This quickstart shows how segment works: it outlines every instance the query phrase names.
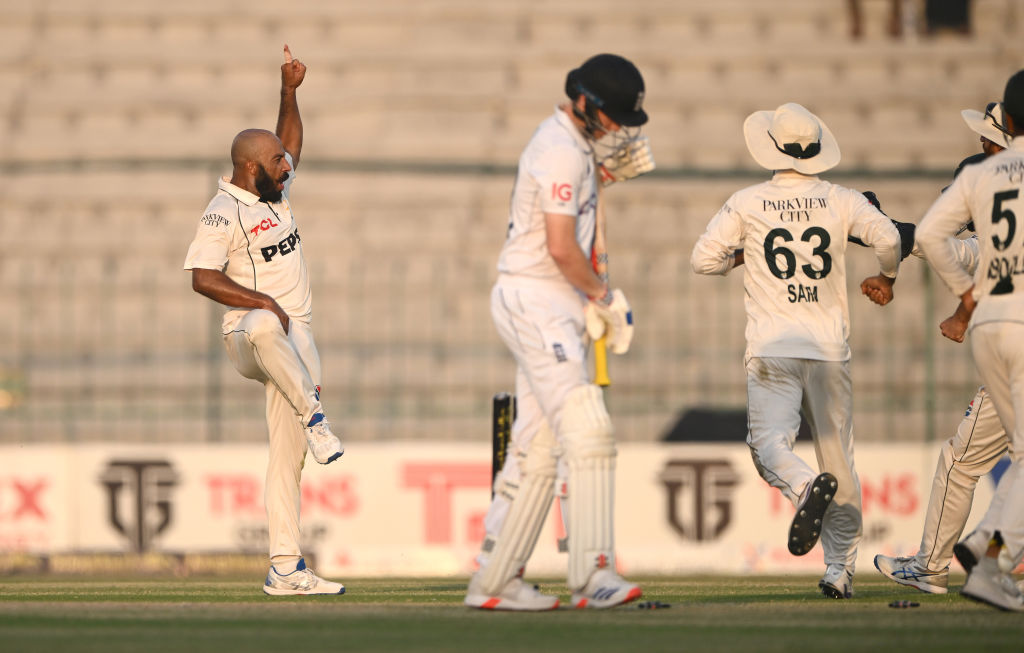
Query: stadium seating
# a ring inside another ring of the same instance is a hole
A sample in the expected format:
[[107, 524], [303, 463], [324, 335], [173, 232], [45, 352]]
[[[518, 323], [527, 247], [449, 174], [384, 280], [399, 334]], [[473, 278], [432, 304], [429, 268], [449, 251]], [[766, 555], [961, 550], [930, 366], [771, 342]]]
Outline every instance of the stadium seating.
[[[215, 338], [219, 309], [193, 293], [181, 264], [198, 216], [228, 165], [227, 152], [233, 134], [245, 127], [275, 125], [280, 45], [286, 42], [311, 68], [300, 98], [307, 136], [293, 198], [314, 281], [316, 330], [324, 366], [326, 404], [349, 438], [483, 438], [490, 395], [511, 385], [513, 369], [489, 322], [488, 301], [517, 155], [537, 124], [561, 99], [565, 72], [599, 50], [630, 55], [645, 73], [657, 174], [610, 191], [612, 275], [633, 300], [639, 327], [633, 352], [612, 362], [616, 384], [608, 396], [621, 439], [656, 440], [687, 405], [743, 406], [741, 280], [694, 278], [687, 259], [698, 233], [731, 192], [764, 176], [746, 152], [740, 126], [750, 112], [797, 100], [821, 115], [837, 135], [845, 156], [835, 180], [877, 192], [891, 216], [917, 222], [961, 158], [980, 149], [958, 113], [999, 97], [1004, 79], [1024, 61], [1019, 8], [1013, 0], [974, 0], [972, 36], [891, 39], [882, 32], [886, 2], [865, 2], [865, 37], [851, 41], [845, 0], [803, 1], [690, 0], [584, 1], [377, 0], [371, 3], [317, 1], [213, 3], [202, 0], [52, 0], [38, 3], [0, 2], [0, 85], [0, 167], [7, 181], [0, 219], [20, 240], [0, 262], [0, 294], [12, 317], [0, 322], [0, 378], [25, 379], [20, 403], [0, 414], [0, 441], [98, 439], [224, 440], [264, 438], [261, 390], [233, 374]], [[851, 292], [860, 433], [864, 438], [925, 438], [928, 406], [967, 399], [974, 378], [965, 350], [939, 341], [930, 325], [951, 309], [950, 299], [918, 261], [907, 261], [894, 305], [881, 311]], [[870, 252], [850, 249], [851, 283], [870, 272]], [[927, 379], [925, 361], [937, 361], [957, 373]]]

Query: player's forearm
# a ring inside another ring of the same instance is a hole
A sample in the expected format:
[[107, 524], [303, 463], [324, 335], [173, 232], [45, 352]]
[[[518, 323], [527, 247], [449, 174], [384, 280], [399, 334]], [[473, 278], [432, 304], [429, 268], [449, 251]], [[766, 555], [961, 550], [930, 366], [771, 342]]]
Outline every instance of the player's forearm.
[[594, 271], [589, 260], [584, 256], [582, 251], [577, 247], [575, 252], [570, 251], [564, 252], [551, 251], [551, 255], [556, 265], [568, 282], [585, 295], [592, 298], [603, 296], [608, 289]]
[[243, 287], [231, 279], [221, 271], [215, 270], [195, 268], [193, 272], [192, 285], [194, 291], [226, 306], [240, 308], [260, 308], [270, 310], [274, 310], [278, 304], [266, 294]]
[[296, 97], [296, 89], [282, 84], [281, 96], [276, 133], [286, 151], [292, 156], [293, 166], [297, 166], [300, 156], [303, 140], [303, 127]]
[[927, 217], [919, 226], [917, 232], [917, 239], [925, 258], [943, 281], [955, 295], [960, 296], [973, 286], [973, 278], [964, 268], [958, 258], [956, 249], [951, 240], [952, 229], [947, 229], [943, 222]]
[[880, 273], [893, 280], [897, 275], [901, 258], [901, 235], [891, 220], [884, 218], [867, 225], [860, 233], [854, 235], [871, 246], [879, 265]]

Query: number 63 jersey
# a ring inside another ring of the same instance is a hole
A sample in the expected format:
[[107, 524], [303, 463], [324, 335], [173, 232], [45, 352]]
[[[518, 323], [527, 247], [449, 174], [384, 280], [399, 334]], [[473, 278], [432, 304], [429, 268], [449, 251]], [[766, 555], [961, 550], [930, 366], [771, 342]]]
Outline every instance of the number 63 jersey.
[[[951, 186], [944, 191], [925, 215], [917, 231], [921, 247], [928, 261], [951, 290], [959, 296], [972, 287], [977, 306], [971, 318], [971, 327], [988, 322], [1024, 322], [1024, 224], [1020, 224], [1024, 217], [1024, 138], [1017, 138], [1004, 150], [964, 169]], [[955, 251], [948, 239], [959, 230], [960, 226], [970, 219], [974, 220], [980, 247], [978, 265], [973, 277], [958, 263]]]
[[691, 257], [692, 269], [701, 274], [725, 274], [734, 267], [736, 250], [743, 249], [746, 322], [747, 357], [783, 357], [833, 361], [849, 360], [849, 316], [846, 285], [845, 254], [848, 236], [856, 237], [874, 250], [882, 274], [894, 279], [900, 260], [900, 237], [891, 220], [872, 206], [860, 192], [793, 171], [779, 171], [769, 181], [735, 192], [715, 215], [696, 244]]

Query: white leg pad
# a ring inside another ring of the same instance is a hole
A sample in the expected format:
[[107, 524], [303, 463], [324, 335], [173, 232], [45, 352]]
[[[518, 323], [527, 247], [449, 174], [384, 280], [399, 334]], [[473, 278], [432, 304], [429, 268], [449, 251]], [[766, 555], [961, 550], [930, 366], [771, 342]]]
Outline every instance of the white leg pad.
[[569, 560], [568, 587], [575, 592], [583, 589], [594, 572], [601, 568], [615, 568], [613, 511], [614, 507], [614, 480], [616, 451], [611, 421], [604, 404], [602, 391], [595, 385], [585, 385], [572, 390], [567, 397], [561, 419], [562, 440], [569, 468], [567, 529], [569, 542]]
[[480, 570], [481, 589], [487, 594], [496, 595], [515, 577], [520, 573], [533, 551], [553, 499], [556, 470], [556, 440], [549, 427], [545, 423], [533, 438], [520, 465], [521, 476], [518, 488], [486, 563]]

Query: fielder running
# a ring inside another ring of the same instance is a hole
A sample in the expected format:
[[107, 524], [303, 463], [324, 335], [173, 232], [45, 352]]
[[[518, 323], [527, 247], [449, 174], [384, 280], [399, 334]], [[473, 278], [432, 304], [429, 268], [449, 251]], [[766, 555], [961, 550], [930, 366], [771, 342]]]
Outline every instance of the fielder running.
[[[948, 590], [948, 571], [954, 547], [962, 534], [969, 516], [976, 486], [980, 477], [990, 472], [1007, 450], [1008, 439], [986, 389], [982, 385], [971, 401], [954, 435], [943, 445], [939, 456], [927, 507], [920, 546], [915, 555], [893, 557], [880, 554], [874, 557], [874, 566], [884, 575], [899, 584], [910, 586], [929, 593], [945, 594]], [[964, 159], [954, 175], [954, 180], [965, 167], [1003, 150], [1011, 142], [1003, 124], [1003, 114], [1001, 104], [993, 102], [988, 104], [984, 113], [973, 110], [962, 110], [962, 116], [969, 127], [980, 135], [983, 152]], [[978, 264], [979, 246], [977, 235], [969, 238], [952, 240], [958, 262], [970, 274], [974, 274]], [[941, 323], [940, 330], [944, 337], [962, 343], [968, 325], [962, 301], [954, 314]], [[978, 541], [977, 549], [990, 537], [976, 532], [968, 536], [968, 541]], [[913, 253], [921, 257], [920, 247], [915, 245]]]
[[343, 594], [344, 585], [319, 578], [306, 567], [299, 545], [300, 481], [307, 445], [317, 463], [327, 464], [344, 454], [340, 441], [330, 430], [319, 399], [321, 368], [311, 329], [311, 292], [300, 236], [290, 207], [289, 192], [301, 151], [303, 132], [295, 91], [305, 78], [306, 66], [292, 57], [286, 44], [281, 72], [281, 98], [276, 133], [251, 128], [238, 133], [231, 146], [232, 177], [219, 179], [219, 190], [204, 212], [183, 266], [192, 272], [193, 290], [228, 307], [221, 326], [228, 357], [240, 375], [265, 384], [269, 450], [265, 495], [269, 534], [270, 567], [263, 590], [270, 595], [318, 594]]
[[[786, 540], [791, 554], [804, 555], [822, 538], [826, 571], [818, 586], [825, 596], [850, 599], [858, 545], [862, 531], [860, 484], [854, 467], [848, 309], [845, 266], [846, 238], [853, 237], [873, 248], [879, 262], [881, 273], [862, 281], [862, 292], [881, 306], [890, 302], [900, 259], [900, 235], [891, 221], [868, 202], [862, 193], [821, 180], [817, 175], [835, 166], [840, 160], [839, 146], [831, 132], [819, 118], [798, 104], [790, 103], [771, 111], [755, 112], [743, 123], [748, 150], [758, 164], [774, 172], [771, 180], [734, 193], [711, 221], [693, 249], [691, 267], [699, 274], [725, 274], [743, 261], [747, 319], [745, 360], [748, 395], [748, 444], [759, 475], [794, 504], [796, 511]], [[793, 452], [802, 412], [811, 428], [819, 472]]]
[[642, 105], [645, 84], [634, 64], [617, 55], [603, 54], [591, 58], [567, 75], [566, 92], [571, 101], [558, 106], [553, 115], [540, 124], [521, 156], [511, 202], [507, 237], [498, 262], [499, 275], [491, 296], [492, 315], [499, 333], [515, 359], [517, 412], [506, 462], [495, 481], [495, 495], [485, 520], [486, 536], [478, 560], [481, 568], [471, 577], [464, 603], [475, 608], [502, 610], [549, 610], [559, 606], [559, 597], [544, 595], [521, 578], [552, 502], [560, 457], [568, 467], [568, 581], [574, 607], [605, 608], [634, 600], [642, 594], [639, 587], [616, 574], [613, 520], [615, 448], [612, 425], [599, 387], [592, 383], [586, 364], [586, 331], [595, 339], [605, 333], [613, 353], [626, 353], [632, 338], [631, 311], [621, 290], [613, 290], [595, 273], [591, 261], [600, 184], [630, 178], [654, 168], [649, 149], [638, 129], [648, 120]]
[[[1024, 611], [1024, 598], [1010, 574], [1024, 555], [1024, 465], [1020, 459], [1024, 448], [1024, 307], [1024, 229], [1018, 228], [1017, 217], [1024, 209], [1020, 197], [1024, 184], [1024, 139], [1015, 138], [1024, 130], [1024, 69], [1010, 78], [1004, 91], [1003, 104], [1005, 127], [1013, 139], [1006, 149], [977, 164], [967, 166], [927, 212], [918, 229], [918, 240], [927, 260], [954, 294], [958, 295], [970, 320], [971, 347], [976, 366], [1009, 438], [1010, 466], [1002, 477], [992, 501], [976, 532], [988, 539], [987, 543], [970, 537], [954, 546], [954, 554], [969, 572], [961, 594], [1005, 610]], [[972, 216], [979, 237], [980, 262], [973, 278], [960, 266], [950, 240]]]

